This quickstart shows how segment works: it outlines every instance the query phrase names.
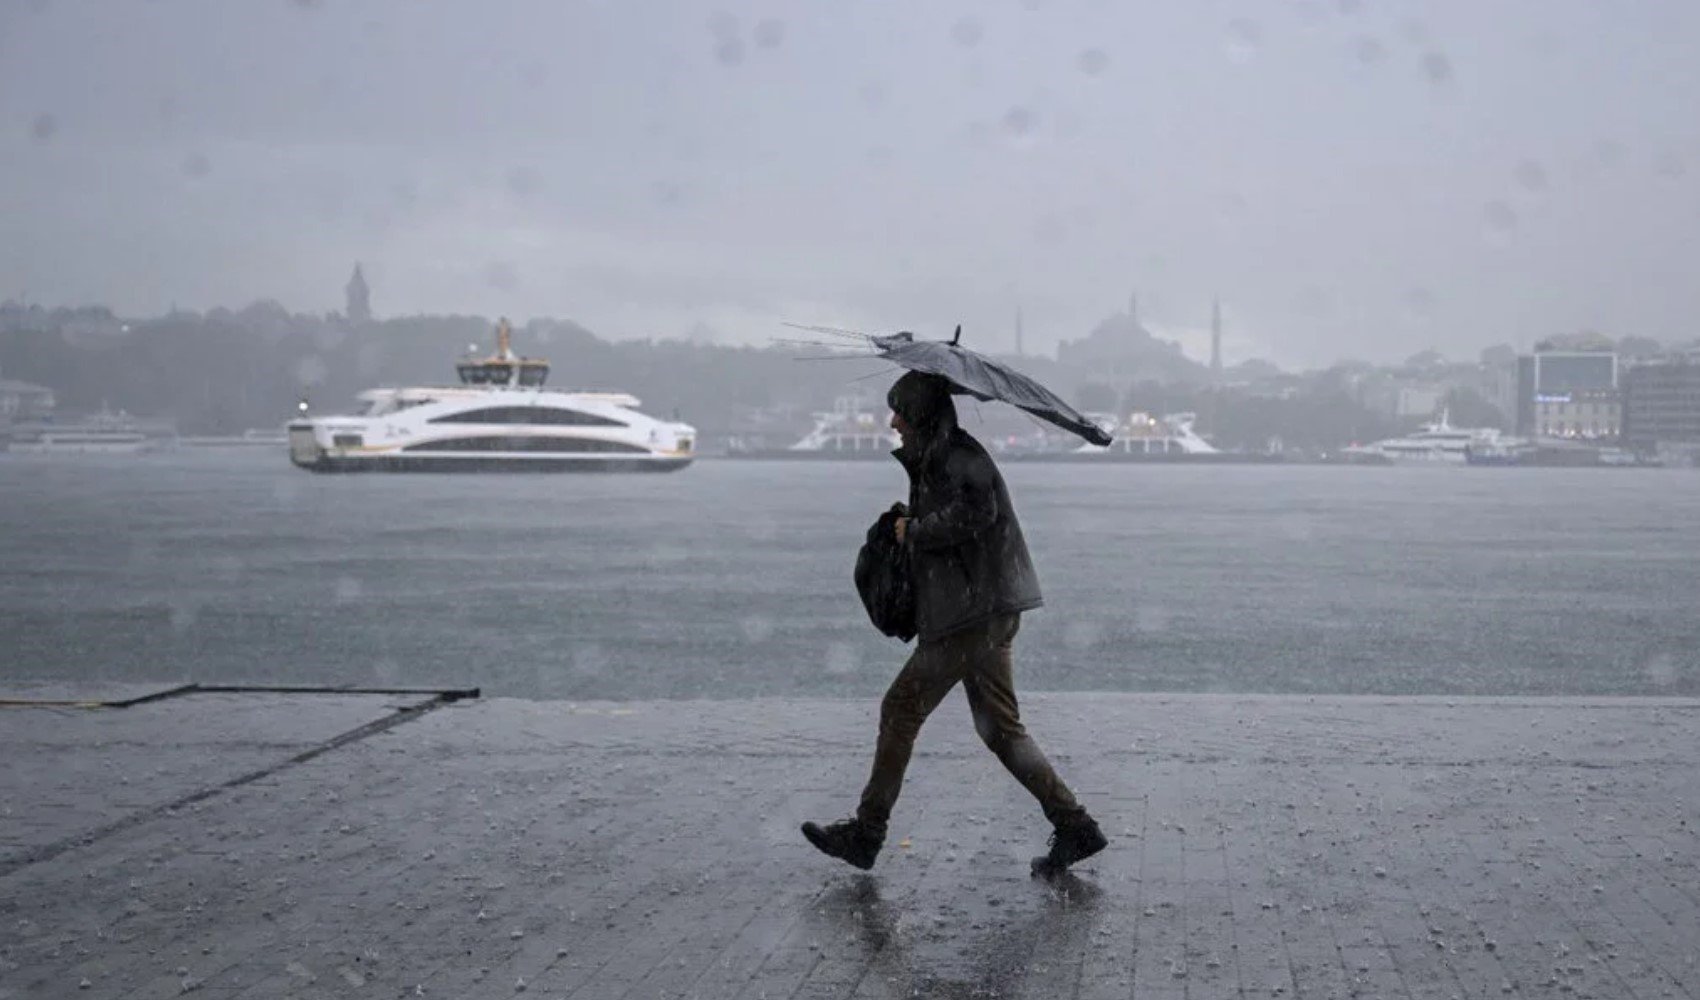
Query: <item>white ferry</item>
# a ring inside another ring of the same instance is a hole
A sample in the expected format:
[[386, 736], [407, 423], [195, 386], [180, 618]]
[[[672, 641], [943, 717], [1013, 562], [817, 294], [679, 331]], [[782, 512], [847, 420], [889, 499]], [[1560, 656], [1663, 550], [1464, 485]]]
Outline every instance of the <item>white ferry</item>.
[[1188, 412], [1165, 415], [1159, 418], [1143, 412], [1132, 412], [1124, 422], [1113, 414], [1091, 413], [1084, 414], [1113, 437], [1109, 446], [1082, 444], [1072, 452], [1079, 455], [1153, 459], [1219, 455], [1223, 454], [1194, 430], [1197, 414]]
[[1460, 465], [1468, 462], [1472, 454], [1483, 455], [1497, 454], [1521, 446], [1521, 441], [1503, 436], [1499, 430], [1492, 428], [1459, 428], [1450, 426], [1447, 412], [1443, 410], [1436, 421], [1409, 435], [1387, 439], [1367, 445], [1355, 445], [1341, 450], [1346, 461], [1382, 461], [1398, 464], [1432, 465], [1437, 464]]
[[883, 408], [869, 409], [862, 396], [847, 395], [835, 398], [833, 410], [813, 413], [814, 424], [810, 431], [789, 446], [764, 448], [734, 447], [728, 451], [728, 457], [765, 459], [828, 460], [888, 459], [901, 443], [900, 437], [890, 426], [890, 413]]
[[610, 471], [674, 471], [692, 462], [696, 431], [688, 424], [660, 420], [637, 411], [641, 401], [626, 393], [559, 391], [544, 388], [550, 366], [544, 359], [519, 357], [511, 350], [509, 325], [505, 319], [498, 324], [496, 353], [485, 358], [468, 357], [456, 364], [460, 385], [371, 389], [358, 395], [363, 407], [354, 415], [303, 417], [288, 424], [289, 453], [293, 464], [314, 472]]

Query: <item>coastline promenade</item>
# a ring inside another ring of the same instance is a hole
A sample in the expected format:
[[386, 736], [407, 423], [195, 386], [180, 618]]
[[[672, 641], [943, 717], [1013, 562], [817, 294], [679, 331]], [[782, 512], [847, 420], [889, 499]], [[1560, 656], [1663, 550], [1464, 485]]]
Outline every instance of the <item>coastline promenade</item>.
[[867, 875], [815, 854], [796, 825], [846, 815], [867, 772], [877, 706], [873, 699], [562, 703], [403, 692], [254, 691], [4, 684], [0, 698], [0, 999], [208, 997], [664, 998], [948, 998], [1499, 997], [1693, 998], [1700, 989], [1700, 700], [1028, 694], [1022, 708], [1028, 726], [1111, 836], [1110, 849], [1054, 883], [1028, 877], [1048, 831], [1036, 807], [977, 742], [961, 692], [953, 692], [924, 728], [884, 854]]

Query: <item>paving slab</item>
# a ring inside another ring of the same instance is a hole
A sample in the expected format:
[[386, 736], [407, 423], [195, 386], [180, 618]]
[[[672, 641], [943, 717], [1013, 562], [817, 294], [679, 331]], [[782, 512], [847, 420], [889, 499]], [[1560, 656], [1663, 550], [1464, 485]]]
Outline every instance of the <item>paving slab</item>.
[[[796, 824], [847, 814], [868, 767], [876, 704], [825, 700], [605, 703], [466, 701], [430, 712], [0, 875], [0, 997], [482, 997], [649, 998], [906, 997], [1693, 997], [1700, 992], [1700, 702], [1650, 699], [1411, 699], [1049, 694], [1026, 697], [1026, 723], [1111, 836], [1111, 848], [1056, 882], [1030, 879], [1026, 866], [1047, 832], [1036, 807], [978, 743], [959, 693], [926, 726], [879, 865], [866, 875], [813, 853]], [[156, 751], [217, 762], [225, 747], [334, 734], [370, 715], [374, 704], [274, 695], [234, 725], [225, 711], [185, 716], [14, 710], [0, 716], [8, 757], [38, 758], [0, 772], [0, 796], [12, 801], [45, 775], [68, 797], [104, 798], [111, 783], [101, 767], [55, 772], [54, 761], [99, 738], [147, 785]], [[11, 737], [32, 711], [34, 739]]]
[[431, 697], [342, 694], [283, 696], [261, 693], [198, 693], [152, 700], [122, 708], [106, 708], [102, 704], [163, 695], [172, 687], [41, 685], [7, 685], [13, 702], [0, 709], [0, 864], [0, 872], [75, 839], [96, 835], [105, 828], [265, 769], [370, 724], [429, 702]]

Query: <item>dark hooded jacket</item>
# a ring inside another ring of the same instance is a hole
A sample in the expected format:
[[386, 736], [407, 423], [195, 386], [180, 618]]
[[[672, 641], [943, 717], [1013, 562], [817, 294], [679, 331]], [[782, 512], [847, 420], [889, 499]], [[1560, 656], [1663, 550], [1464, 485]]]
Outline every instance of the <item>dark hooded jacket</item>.
[[1033, 609], [1043, 604], [1037, 577], [1004, 481], [984, 446], [958, 426], [948, 382], [938, 377], [911, 372], [896, 381], [887, 402], [913, 430], [909, 441], [894, 453], [910, 475], [908, 542], [910, 552], [916, 630], [923, 641], [981, 624], [993, 617]]

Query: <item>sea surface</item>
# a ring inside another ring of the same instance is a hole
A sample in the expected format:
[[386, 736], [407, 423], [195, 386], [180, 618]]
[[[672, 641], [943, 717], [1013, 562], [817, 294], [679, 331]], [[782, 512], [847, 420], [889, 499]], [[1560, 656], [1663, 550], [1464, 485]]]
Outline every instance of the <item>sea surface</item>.
[[[849, 580], [864, 528], [905, 489], [897, 464], [704, 461], [676, 475], [315, 476], [290, 467], [281, 451], [261, 448], [100, 457], [0, 455], [0, 677], [483, 687], [486, 694], [569, 699], [871, 694], [881, 691], [908, 651], [869, 626]], [[1025, 617], [1017, 643], [1019, 685], [1050, 690], [1584, 695], [1700, 695], [1700, 472], [1676, 470], [1011, 465], [1005, 468], [1048, 603]]]

